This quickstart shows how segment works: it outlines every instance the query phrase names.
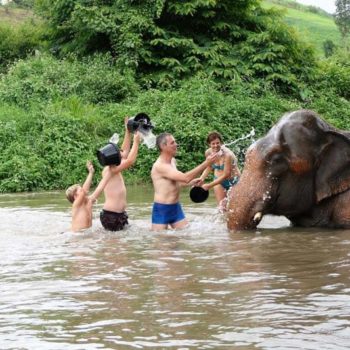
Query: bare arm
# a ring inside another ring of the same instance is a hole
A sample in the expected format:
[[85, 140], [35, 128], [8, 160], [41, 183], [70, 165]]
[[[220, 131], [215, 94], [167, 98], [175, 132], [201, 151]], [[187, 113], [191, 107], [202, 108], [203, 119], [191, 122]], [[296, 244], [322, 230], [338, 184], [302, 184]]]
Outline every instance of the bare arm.
[[204, 181], [212, 171], [212, 170], [211, 166], [208, 166], [202, 173], [200, 177], [200, 180]]
[[126, 159], [122, 159], [122, 161], [120, 165], [112, 167], [111, 170], [113, 173], [117, 173], [122, 171], [130, 167], [135, 163], [138, 151], [141, 138], [141, 137], [138, 131], [134, 135], [132, 147], [128, 156]]
[[104, 173], [103, 177], [96, 188], [93, 192], [89, 197], [90, 201], [91, 199], [94, 203], [100, 195], [104, 189], [107, 183], [110, 179], [112, 175], [111, 169], [110, 165], [107, 169], [109, 169]]
[[[211, 166], [207, 166], [203, 172], [202, 173], [200, 177], [193, 180], [192, 183], [193, 185], [197, 186], [201, 186], [204, 182], [204, 181], [212, 170]], [[211, 154], [210, 149], [207, 149], [205, 153], [206, 158]]]
[[209, 156], [206, 160], [196, 167], [189, 171], [185, 173], [179, 171], [171, 165], [169, 164], [160, 164], [157, 166], [157, 170], [160, 175], [165, 178], [167, 178], [174, 181], [182, 182], [187, 184], [192, 180], [196, 177], [195, 176], [205, 169], [208, 166], [217, 158], [217, 154], [212, 154], [214, 155]]
[[82, 187], [86, 194], [89, 190], [90, 189], [94, 173], [94, 168], [91, 162], [92, 161], [87, 161], [86, 166], [89, 172], [87, 177]]
[[129, 117], [125, 117], [124, 119], [125, 133], [122, 145], [121, 146], [121, 152], [122, 158], [127, 158], [130, 150], [131, 142], [131, 134], [128, 128], [127, 129], [127, 124]]

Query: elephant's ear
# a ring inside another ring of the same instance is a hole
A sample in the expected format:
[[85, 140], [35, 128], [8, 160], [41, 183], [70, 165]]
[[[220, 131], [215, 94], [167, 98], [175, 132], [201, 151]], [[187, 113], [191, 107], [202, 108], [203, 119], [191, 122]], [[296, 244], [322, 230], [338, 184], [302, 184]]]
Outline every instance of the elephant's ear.
[[339, 132], [333, 131], [327, 133], [327, 145], [323, 150], [320, 156], [318, 169], [316, 175], [315, 185], [316, 189], [316, 198], [318, 202], [326, 198], [350, 189], [350, 138]]

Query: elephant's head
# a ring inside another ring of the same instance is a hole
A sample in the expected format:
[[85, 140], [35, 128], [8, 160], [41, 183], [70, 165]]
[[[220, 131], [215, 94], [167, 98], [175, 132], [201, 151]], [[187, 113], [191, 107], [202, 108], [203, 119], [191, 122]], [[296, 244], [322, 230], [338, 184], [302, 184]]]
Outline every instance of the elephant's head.
[[[275, 126], [263, 137], [250, 146], [247, 152], [243, 171], [239, 183], [231, 189], [229, 196], [228, 213], [228, 229], [233, 230], [254, 229], [265, 214], [284, 215], [296, 224], [300, 218], [310, 216], [315, 207], [350, 188], [350, 133], [333, 128], [310, 110], [300, 110], [285, 114]], [[326, 221], [324, 226], [328, 226]]]

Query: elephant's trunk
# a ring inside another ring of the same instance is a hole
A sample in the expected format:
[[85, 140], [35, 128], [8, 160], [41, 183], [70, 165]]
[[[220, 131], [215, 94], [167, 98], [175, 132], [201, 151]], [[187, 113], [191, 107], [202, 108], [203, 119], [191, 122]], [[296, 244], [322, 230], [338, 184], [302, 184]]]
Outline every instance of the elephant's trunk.
[[263, 217], [264, 210], [271, 197], [271, 182], [268, 174], [261, 170], [261, 163], [257, 162], [253, 154], [251, 154], [246, 162], [242, 175], [238, 184], [231, 189], [229, 196], [227, 225], [229, 230], [244, 230], [255, 229]]

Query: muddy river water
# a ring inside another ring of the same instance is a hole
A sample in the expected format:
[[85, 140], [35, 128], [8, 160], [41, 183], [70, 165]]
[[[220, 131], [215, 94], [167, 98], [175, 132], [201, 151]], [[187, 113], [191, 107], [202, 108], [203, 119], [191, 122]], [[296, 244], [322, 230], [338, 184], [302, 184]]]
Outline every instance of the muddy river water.
[[286, 219], [279, 217], [266, 217], [257, 231], [228, 233], [223, 219], [217, 212], [212, 198], [202, 204], [194, 204], [189, 201], [187, 191], [182, 194], [184, 210], [191, 223], [190, 227], [182, 231], [154, 233], [149, 230], [152, 199], [152, 188], [129, 187], [128, 197], [130, 225], [127, 230], [117, 233], [108, 233], [102, 229], [98, 219], [100, 203], [96, 205], [93, 228], [83, 233], [74, 234], [67, 232], [70, 222], [70, 207], [62, 192], [0, 195], [0, 349], [96, 350], [101, 349], [350, 349], [350, 230], [301, 229], [289, 227]]

